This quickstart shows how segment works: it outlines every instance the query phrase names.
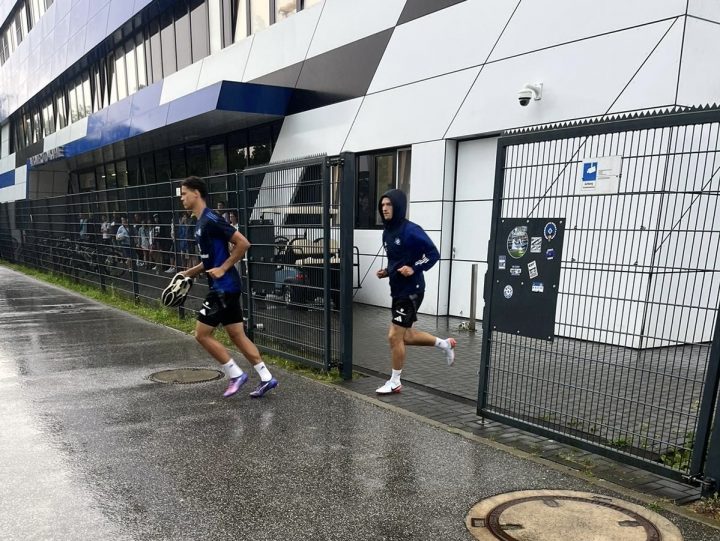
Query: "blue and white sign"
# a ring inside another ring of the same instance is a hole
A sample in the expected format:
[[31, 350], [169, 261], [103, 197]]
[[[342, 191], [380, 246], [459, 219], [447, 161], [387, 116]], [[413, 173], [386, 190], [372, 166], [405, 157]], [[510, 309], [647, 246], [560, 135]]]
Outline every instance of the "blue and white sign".
[[583, 167], [582, 178], [583, 182], [587, 182], [596, 181], [597, 179], [598, 162], [584, 162]]
[[619, 192], [619, 186], [622, 164], [622, 156], [605, 156], [603, 157], [592, 157], [584, 159], [580, 164], [576, 186], [576, 194], [583, 194], [587, 195], [598, 194], [613, 194]]

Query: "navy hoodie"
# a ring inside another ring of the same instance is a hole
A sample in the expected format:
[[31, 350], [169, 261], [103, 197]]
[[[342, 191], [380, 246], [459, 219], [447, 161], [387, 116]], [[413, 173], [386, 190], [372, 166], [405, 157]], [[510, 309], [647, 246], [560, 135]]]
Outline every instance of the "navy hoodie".
[[[424, 294], [425, 286], [423, 272], [431, 269], [440, 257], [437, 249], [432, 241], [421, 227], [405, 218], [407, 206], [407, 200], [405, 195], [401, 190], [393, 189], [383, 194], [378, 203], [378, 210], [384, 225], [383, 242], [388, 260], [387, 270], [391, 289], [391, 297], [396, 298], [407, 297], [412, 294]], [[382, 215], [381, 202], [384, 197], [390, 198], [393, 208], [392, 220], [386, 221]], [[407, 278], [396, 271], [403, 266], [411, 266], [415, 273]]]

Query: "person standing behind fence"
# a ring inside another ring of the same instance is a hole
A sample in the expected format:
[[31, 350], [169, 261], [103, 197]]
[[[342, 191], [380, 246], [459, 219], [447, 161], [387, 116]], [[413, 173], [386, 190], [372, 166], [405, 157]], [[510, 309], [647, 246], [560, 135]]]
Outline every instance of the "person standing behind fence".
[[377, 271], [376, 276], [381, 279], [389, 278], [392, 301], [392, 318], [388, 335], [392, 359], [392, 377], [386, 383], [375, 391], [379, 394], [388, 394], [401, 392], [402, 386], [400, 379], [406, 356], [406, 345], [434, 346], [442, 350], [448, 365], [454, 365], [456, 340], [452, 338], [442, 339], [412, 328], [424, 296], [425, 284], [423, 273], [433, 267], [439, 258], [438, 250], [422, 228], [418, 225], [406, 219], [407, 200], [405, 195], [401, 190], [393, 189], [385, 193], [379, 200], [378, 209], [384, 225], [383, 243], [387, 256], [388, 264], [386, 268]]
[[133, 251], [130, 230], [126, 217], [121, 217], [121, 224], [118, 228], [116, 235], [116, 239], [118, 243], [122, 248], [123, 254], [126, 259], [126, 264], [129, 269], [132, 265]]
[[[256, 346], [245, 334], [240, 298], [242, 290], [240, 275], [234, 265], [241, 259], [250, 247], [249, 241], [206, 204], [207, 187], [199, 177], [189, 177], [181, 183], [181, 200], [185, 209], [191, 210], [197, 220], [195, 235], [202, 262], [180, 274], [193, 278], [203, 272], [207, 274], [210, 290], [198, 314], [195, 333], [196, 340], [219, 362], [230, 381], [223, 397], [229, 397], [235, 394], [248, 379], [248, 375], [237, 365], [225, 347], [212, 336], [216, 327], [221, 324], [239, 350], [254, 367], [261, 380], [250, 396], [258, 399], [279, 384], [264, 364]], [[228, 252], [228, 243], [232, 244], [232, 250]]]
[[102, 243], [106, 245], [111, 244], [111, 225], [106, 216], [101, 216], [101, 226], [100, 230], [102, 235]]
[[177, 229], [177, 244], [178, 254], [180, 259], [177, 263], [179, 268], [187, 269], [189, 267], [188, 258], [188, 244], [187, 235], [189, 226], [187, 225], [188, 219], [186, 213], [181, 213], [180, 218], [180, 222]]

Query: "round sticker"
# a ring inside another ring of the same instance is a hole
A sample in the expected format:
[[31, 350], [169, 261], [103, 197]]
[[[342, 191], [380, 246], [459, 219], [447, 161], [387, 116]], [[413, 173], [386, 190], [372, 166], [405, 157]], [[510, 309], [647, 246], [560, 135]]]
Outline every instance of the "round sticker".
[[529, 239], [527, 231], [527, 226], [517, 226], [510, 233], [507, 240], [507, 249], [510, 256], [516, 259], [523, 257], [527, 251], [529, 242]]
[[550, 241], [554, 239], [557, 233], [557, 227], [555, 223], [551, 222], [550, 222], [548, 223], [547, 223], [544, 229], [544, 237], [549, 241]]
[[506, 299], [510, 299], [512, 297], [513, 293], [513, 289], [511, 285], [506, 285], [503, 291], [503, 293]]

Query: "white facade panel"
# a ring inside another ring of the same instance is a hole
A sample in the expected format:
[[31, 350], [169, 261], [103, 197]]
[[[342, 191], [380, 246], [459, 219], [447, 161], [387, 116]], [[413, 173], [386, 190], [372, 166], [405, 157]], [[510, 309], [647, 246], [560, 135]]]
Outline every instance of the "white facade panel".
[[[308, 57], [312, 57], [393, 27], [397, 22], [407, 0], [364, 0], [360, 2], [353, 0], [328, 0], [324, 4], [319, 22], [308, 53]], [[313, 9], [308, 12], [317, 12], [321, 9]]]
[[688, 3], [687, 13], [690, 15], [710, 20], [716, 22], [720, 22], [720, 4], [715, 0], [689, 0]]
[[680, 52], [682, 48], [683, 33], [684, 29], [683, 24], [684, 19], [678, 19], [647, 60], [640, 70], [633, 78], [609, 111], [610, 113], [630, 111], [652, 107], [660, 107], [674, 105], [676, 101], [677, 83], [680, 64]]
[[[331, 155], [339, 154], [343, 149], [343, 145], [363, 99], [359, 99], [349, 100], [325, 107], [308, 111], [287, 117], [284, 122], [273, 153], [273, 161], [279, 161], [296, 157], [324, 153]], [[353, 146], [346, 149], [354, 151]]]
[[429, 202], [422, 202], [412, 201], [409, 207], [409, 214], [408, 218], [419, 225], [427, 231], [442, 231], [442, 226], [443, 204], [441, 201]]
[[472, 0], [463, 2], [399, 26], [395, 30], [369, 89], [370, 93], [483, 64], [486, 60], [515, 6], [512, 2], [481, 2]]
[[162, 88], [160, 101], [160, 105], [162, 105], [184, 96], [192, 93], [197, 89], [203, 62], [199, 61], [192, 64], [164, 78], [162, 82]]
[[[443, 138], [449, 122], [465, 96], [477, 74], [478, 68], [455, 73], [367, 96], [364, 100], [345, 147], [356, 151], [406, 145], [435, 140]], [[437, 96], [443, 97], [440, 101]]]
[[686, 26], [677, 102], [682, 105], [699, 105], [720, 103], [720, 76], [713, 61], [720, 56], [720, 25], [688, 17]]
[[[457, 137], [503, 130], [509, 127], [517, 127], [599, 115], [606, 113], [653, 49], [659, 42], [672, 23], [665, 21], [516, 57], [485, 66], [459, 111], [446, 137]], [[538, 82], [544, 83], [542, 99], [523, 107], [519, 106], [517, 92], [524, 84]], [[664, 77], [675, 81], [676, 73], [667, 72]], [[648, 96], [647, 107], [656, 103]], [[662, 85], [663, 81], [655, 81], [655, 85]], [[602, 80], [596, 84], [588, 83]]]
[[411, 192], [410, 196], [412, 201], [439, 201], [443, 199], [443, 190], [445, 175], [445, 167], [446, 141], [441, 140], [418, 144], [412, 146], [411, 180], [410, 185]]
[[203, 88], [224, 80], [231, 81], [242, 82], [250, 50], [255, 36], [251, 36], [219, 51], [212, 55], [205, 58], [201, 61], [202, 66], [197, 84], [198, 89]]
[[488, 138], [462, 142], [458, 143], [458, 150], [456, 197], [457, 201], [472, 200], [492, 200], [493, 196], [495, 177], [495, 165], [497, 149], [497, 138]]
[[678, 17], [685, 14], [686, 0], [640, 0], [629, 2], [622, 0], [610, 0], [603, 2], [600, 8], [596, 0], [534, 0], [530, 2], [522, 2], [510, 21], [490, 59], [492, 61], [595, 36], [672, 17]]
[[490, 235], [492, 208], [492, 201], [472, 201], [468, 202], [455, 202], [455, 226], [453, 234], [453, 259], [478, 262], [487, 260], [488, 242]]
[[320, 10], [304, 10], [256, 34], [255, 34], [243, 81], [249, 81], [305, 60], [310, 43], [318, 23]]

